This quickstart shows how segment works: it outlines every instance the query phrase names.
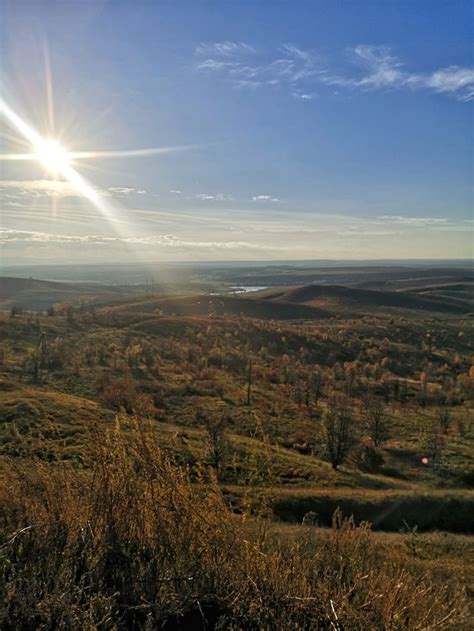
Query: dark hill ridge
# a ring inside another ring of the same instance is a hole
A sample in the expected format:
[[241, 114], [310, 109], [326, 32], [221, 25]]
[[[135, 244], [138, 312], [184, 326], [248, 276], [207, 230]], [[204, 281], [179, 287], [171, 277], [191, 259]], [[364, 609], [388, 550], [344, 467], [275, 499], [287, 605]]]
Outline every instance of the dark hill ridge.
[[235, 268], [224, 267], [208, 271], [210, 278], [234, 285], [247, 285], [275, 287], [292, 287], [313, 284], [334, 285], [377, 290], [403, 290], [415, 286], [443, 283], [474, 282], [474, 275], [472, 266], [426, 266], [374, 264], [368, 266], [350, 265], [339, 265], [332, 267], [284, 265], [273, 264], [263, 267], [250, 266]]
[[[4, 299], [9, 298], [15, 295], [20, 291], [31, 290], [31, 291], [48, 290], [71, 290], [75, 285], [66, 283], [61, 282], [42, 280], [31, 278], [1, 277], [0, 280], [0, 299]], [[76, 285], [75, 287], [80, 287], [80, 285]]]
[[247, 297], [220, 295], [211, 296], [199, 294], [201, 295], [188, 295], [159, 297], [115, 307], [119, 312], [128, 312], [151, 313], [158, 311], [165, 315], [188, 316], [204, 316], [243, 315], [247, 317], [271, 320], [287, 320], [294, 319], [309, 320], [329, 317], [333, 315], [322, 309], [309, 305], [280, 302], [273, 302]]
[[469, 311], [469, 305], [462, 300], [451, 298], [442, 298], [428, 297], [400, 291], [380, 291], [347, 287], [336, 285], [306, 285], [297, 287], [266, 290], [254, 294], [256, 299], [285, 303], [299, 304], [326, 309], [357, 309], [380, 308], [395, 308], [457, 314], [462, 314]]
[[130, 288], [105, 286], [97, 283], [68, 283], [30, 278], [0, 277], [0, 310], [9, 310], [13, 305], [29, 310], [45, 310], [55, 303], [68, 302], [75, 304], [79, 303], [86, 295], [96, 303], [109, 302], [132, 292]]
[[287, 286], [238, 295], [227, 294], [215, 295], [199, 293], [194, 289], [185, 293], [176, 286], [167, 291], [163, 286], [155, 285], [155, 290], [160, 294], [154, 297], [143, 297], [146, 288], [137, 286], [109, 286], [92, 283], [72, 283], [8, 277], [0, 278], [0, 310], [8, 310], [14, 305], [30, 310], [45, 310], [54, 303], [67, 302], [77, 306], [83, 301], [101, 305], [108, 304], [114, 309], [129, 313], [153, 313], [158, 310], [165, 315], [189, 316], [240, 315], [255, 318], [282, 320], [310, 320], [329, 317], [339, 313], [365, 313], [375, 310], [392, 309], [460, 315], [472, 312], [472, 292], [470, 283], [437, 283], [420, 287], [387, 291], [335, 284], [311, 284]]

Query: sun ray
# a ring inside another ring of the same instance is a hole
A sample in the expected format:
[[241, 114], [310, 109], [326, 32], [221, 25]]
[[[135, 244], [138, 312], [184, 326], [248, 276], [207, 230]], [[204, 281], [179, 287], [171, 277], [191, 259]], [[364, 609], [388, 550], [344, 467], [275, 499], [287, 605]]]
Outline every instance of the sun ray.
[[53, 97], [53, 85], [51, 69], [51, 62], [50, 60], [49, 49], [45, 40], [43, 43], [43, 52], [45, 68], [45, 82], [47, 98], [48, 120], [50, 133], [54, 135], [55, 131], [54, 100]]
[[31, 161], [38, 160], [37, 154], [33, 153], [25, 153], [21, 154], [0, 154], [0, 161], [26, 161], [30, 160]]
[[197, 148], [197, 145], [177, 145], [179, 146], [158, 147], [139, 149], [126, 150], [106, 151], [93, 151], [71, 152], [69, 154], [70, 159], [74, 160], [89, 159], [114, 158], [142, 157], [188, 150]]
[[[101, 151], [64, 152], [64, 156], [70, 161], [75, 160], [93, 159], [114, 158], [142, 157], [182, 151], [198, 148], [198, 145], [177, 145], [179, 146], [158, 147], [141, 149]], [[0, 154], [0, 160], [5, 161], [11, 161], [38, 160], [38, 153], [26, 153], [18, 154]]]
[[83, 196], [94, 204], [98, 210], [108, 215], [108, 210], [104, 201], [96, 190], [69, 164], [68, 160], [62, 155], [61, 150], [57, 148], [53, 150], [50, 141], [43, 139], [41, 135], [10, 108], [3, 98], [0, 102], [0, 111], [5, 116], [12, 126], [16, 128], [23, 137], [31, 143], [36, 150], [37, 159], [47, 163], [49, 160], [57, 173], [72, 183]]

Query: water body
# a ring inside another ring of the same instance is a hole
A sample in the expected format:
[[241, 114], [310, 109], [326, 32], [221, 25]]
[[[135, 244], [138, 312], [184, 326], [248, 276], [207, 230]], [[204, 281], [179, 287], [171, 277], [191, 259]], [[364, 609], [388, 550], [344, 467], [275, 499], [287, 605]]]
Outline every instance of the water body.
[[268, 286], [254, 286], [240, 285], [237, 287], [232, 287], [230, 290], [231, 293], [238, 294], [253, 292], [263, 290], [268, 288]]

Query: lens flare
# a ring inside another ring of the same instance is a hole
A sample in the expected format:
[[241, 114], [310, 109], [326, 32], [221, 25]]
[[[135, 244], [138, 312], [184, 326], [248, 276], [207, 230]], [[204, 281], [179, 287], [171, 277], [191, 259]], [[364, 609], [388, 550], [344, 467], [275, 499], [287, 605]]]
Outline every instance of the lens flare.
[[99, 192], [94, 189], [91, 184], [70, 165], [68, 155], [56, 142], [43, 139], [39, 133], [10, 108], [4, 100], [0, 100], [0, 111], [12, 126], [22, 135], [24, 139], [31, 143], [35, 151], [33, 159], [40, 160], [48, 169], [52, 169], [58, 175], [72, 183], [81, 195], [93, 203], [96, 208], [107, 216], [109, 215], [106, 205]]
[[71, 182], [81, 194], [95, 205], [103, 213], [109, 214], [104, 201], [102, 194], [98, 191], [72, 166], [71, 162], [77, 160], [92, 159], [142, 157], [196, 148], [197, 145], [174, 146], [112, 151], [93, 151], [69, 152], [53, 139], [45, 139], [30, 125], [17, 114], [4, 100], [0, 100], [0, 113], [4, 115], [10, 125], [18, 131], [33, 147], [33, 153], [4, 154], [0, 155], [0, 161], [39, 161], [50, 172]]
[[69, 161], [69, 156], [66, 150], [61, 147], [55, 140], [46, 140], [42, 143], [34, 148], [37, 157], [46, 168], [49, 171], [53, 173], [59, 173], [61, 170], [70, 166]]

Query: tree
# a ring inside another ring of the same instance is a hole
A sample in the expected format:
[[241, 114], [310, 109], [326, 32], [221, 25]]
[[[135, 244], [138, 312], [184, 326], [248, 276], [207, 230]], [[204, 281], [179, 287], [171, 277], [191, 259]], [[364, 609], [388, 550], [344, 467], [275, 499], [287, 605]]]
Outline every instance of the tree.
[[420, 375], [420, 384], [419, 399], [422, 407], [425, 407], [427, 402], [427, 391], [428, 379], [426, 371], [422, 371]]
[[228, 450], [228, 444], [226, 432], [228, 421], [227, 416], [221, 416], [218, 420], [206, 418], [205, 422], [206, 430], [206, 456], [211, 466], [215, 469], [217, 478], [221, 479], [222, 475], [222, 471]]
[[443, 434], [446, 434], [449, 430], [450, 425], [451, 421], [451, 411], [447, 406], [443, 405], [438, 407], [436, 411], [436, 416], [439, 428]]
[[366, 410], [364, 422], [364, 428], [371, 439], [375, 447], [378, 447], [389, 438], [389, 421], [384, 411], [384, 408], [381, 402], [373, 398], [368, 398], [365, 402]]
[[321, 394], [323, 382], [322, 375], [319, 369], [317, 369], [312, 373], [311, 373], [307, 380], [306, 389], [306, 396], [305, 398], [306, 406], [309, 407], [311, 403], [311, 395], [314, 401], [314, 405], [317, 406]]
[[445, 438], [443, 434], [441, 426], [437, 423], [435, 423], [432, 430], [428, 436], [427, 445], [429, 451], [431, 456], [431, 463], [434, 468], [437, 464], [442, 450], [445, 444]]
[[354, 421], [350, 409], [348, 406], [333, 399], [329, 404], [327, 409], [323, 415], [322, 419], [323, 441], [333, 469], [337, 470], [340, 464], [342, 464], [349, 450], [353, 443], [354, 435], [353, 437]]
[[37, 383], [42, 384], [44, 373], [47, 369], [47, 364], [49, 356], [49, 350], [45, 334], [46, 333], [42, 332], [37, 347], [30, 353], [30, 363], [34, 379]]
[[247, 405], [249, 406], [251, 405], [252, 383], [252, 361], [250, 358], [248, 362], [247, 381]]

